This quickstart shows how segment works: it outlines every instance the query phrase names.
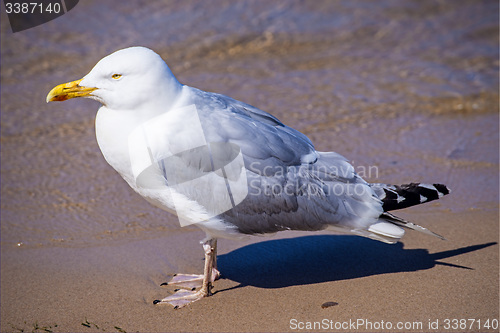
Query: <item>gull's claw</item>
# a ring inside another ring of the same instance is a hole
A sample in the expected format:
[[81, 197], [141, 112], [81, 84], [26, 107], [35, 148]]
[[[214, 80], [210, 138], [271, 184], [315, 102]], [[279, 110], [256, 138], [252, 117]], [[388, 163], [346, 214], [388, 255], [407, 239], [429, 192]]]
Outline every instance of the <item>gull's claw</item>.
[[[160, 286], [174, 286], [185, 289], [192, 290], [202, 287], [203, 283], [204, 275], [192, 274], [179, 274], [174, 274], [170, 281], [162, 283]], [[210, 282], [214, 282], [220, 278], [220, 272], [216, 269], [212, 267], [212, 272]]]
[[193, 290], [202, 286], [203, 282], [203, 275], [191, 274], [175, 274], [172, 279], [168, 282], [162, 283], [161, 286], [170, 285], [176, 286], [184, 289]]
[[172, 305], [176, 309], [184, 307], [188, 304], [199, 300], [210, 295], [210, 293], [202, 290], [196, 291], [198, 292], [186, 290], [178, 290], [172, 295], [165, 298], [161, 300], [156, 300], [152, 303], [157, 304], [167, 303]]

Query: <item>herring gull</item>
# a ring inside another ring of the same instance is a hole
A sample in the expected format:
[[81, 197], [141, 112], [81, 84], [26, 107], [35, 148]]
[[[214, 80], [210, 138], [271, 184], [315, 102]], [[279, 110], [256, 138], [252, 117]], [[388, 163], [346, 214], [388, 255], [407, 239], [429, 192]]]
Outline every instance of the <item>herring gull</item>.
[[205, 267], [202, 275], [176, 274], [168, 284], [181, 287], [175, 293], [161, 300], [154, 300], [155, 304], [168, 303], [177, 308], [211, 295], [212, 284], [220, 275], [216, 265], [216, 238], [229, 238], [291, 230], [317, 231], [326, 229], [363, 236], [389, 243], [395, 243], [405, 234], [404, 227], [443, 238], [427, 229], [397, 217], [388, 212], [437, 199], [449, 193], [449, 189], [443, 184], [412, 183], [399, 186], [365, 182], [344, 157], [334, 152], [319, 152], [305, 135], [286, 125], [270, 114], [252, 106], [223, 95], [203, 91], [179, 83], [167, 65], [157, 53], [145, 47], [129, 47], [102, 58], [89, 73], [81, 79], [56, 86], [48, 94], [47, 101], [62, 101], [77, 97], [91, 98], [102, 104], [97, 112], [95, 125], [98, 144], [106, 160], [138, 194], [154, 205], [177, 215], [181, 226], [192, 224], [202, 229], [207, 237], [201, 242], [205, 253]]

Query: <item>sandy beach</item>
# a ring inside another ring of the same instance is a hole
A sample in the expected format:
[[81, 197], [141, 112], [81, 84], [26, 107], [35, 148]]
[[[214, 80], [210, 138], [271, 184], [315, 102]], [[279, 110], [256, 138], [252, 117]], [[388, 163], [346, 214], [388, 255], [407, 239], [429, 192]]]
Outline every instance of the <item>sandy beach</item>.
[[[1, 14], [1, 219], [0, 332], [291, 332], [322, 331], [499, 332], [499, 205], [498, 2], [410, 1], [397, 2], [300, 1], [180, 1], [150, 2], [85, 0], [60, 18], [28, 30], [12, 33], [5, 10]], [[103, 158], [95, 140], [94, 120], [99, 104], [88, 99], [46, 104], [45, 97], [54, 85], [82, 78], [98, 60], [117, 49], [139, 44], [154, 49], [165, 59], [180, 82], [201, 89], [221, 93], [263, 109], [307, 135], [319, 151], [335, 151], [347, 157], [366, 181], [397, 184], [413, 182], [445, 183], [453, 193], [437, 201], [393, 213], [446, 237], [446, 241], [410, 230], [398, 244], [390, 245], [351, 235], [336, 235], [329, 232], [281, 232], [274, 235], [218, 241], [218, 262], [222, 278], [214, 284], [214, 295], [176, 311], [169, 305], [155, 306], [152, 302], [173, 293], [172, 287], [159, 286], [175, 273], [201, 273], [203, 269], [202, 231], [194, 226], [181, 227], [176, 217], [152, 206], [135, 194]]]
[[[411, 214], [413, 218], [421, 217], [437, 231], [453, 230], [460, 224], [460, 231], [452, 231], [448, 241], [440, 241], [413, 233], [403, 242], [392, 246], [353, 236], [334, 236], [324, 233], [316, 234], [292, 233], [259, 241], [241, 242], [220, 241], [219, 264], [224, 277], [216, 283], [213, 296], [179, 310], [166, 306], [153, 306], [152, 301], [168, 294], [172, 290], [158, 285], [167, 280], [171, 265], [184, 271], [201, 272], [203, 263], [196, 242], [202, 233], [174, 237], [179, 244], [194, 244], [181, 249], [178, 255], [163, 256], [164, 250], [173, 248], [167, 237], [153, 240], [138, 240], [95, 247], [56, 247], [5, 252], [8, 259], [2, 258], [2, 332], [32, 331], [38, 324], [39, 330], [92, 332], [105, 331], [149, 332], [154, 331], [309, 331], [307, 323], [321, 322], [313, 331], [374, 331], [373, 325], [386, 325], [384, 331], [461, 331], [444, 329], [448, 319], [476, 319], [466, 325], [476, 325], [497, 318], [498, 282], [498, 226], [491, 213], [471, 211], [460, 214], [442, 212]], [[334, 302], [338, 305], [322, 309], [324, 302]], [[488, 331], [474, 326], [464, 331]], [[437, 330], [428, 327], [436, 321], [440, 323]], [[179, 264], [167, 263], [173, 256]], [[409, 326], [397, 330], [398, 323]], [[357, 326], [344, 326], [353, 321]], [[482, 227], [476, 226], [480, 219]]]

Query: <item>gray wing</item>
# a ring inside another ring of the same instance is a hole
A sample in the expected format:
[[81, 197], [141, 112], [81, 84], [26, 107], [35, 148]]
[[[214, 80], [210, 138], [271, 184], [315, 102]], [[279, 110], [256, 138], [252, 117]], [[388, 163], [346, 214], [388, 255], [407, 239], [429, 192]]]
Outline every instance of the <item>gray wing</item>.
[[223, 95], [204, 92], [191, 88], [197, 92], [196, 97], [193, 101], [198, 110], [204, 133], [208, 142], [229, 142], [238, 145], [243, 153], [247, 169], [260, 174], [270, 176], [288, 166], [301, 164], [304, 156], [315, 155], [315, 150], [311, 141], [303, 134], [285, 125], [273, 116], [261, 110]]
[[193, 89], [195, 96], [192, 101], [197, 107], [205, 136], [208, 142], [227, 142], [237, 145], [241, 150], [245, 165], [249, 192], [246, 198], [233, 209], [222, 214], [223, 219], [237, 227], [240, 232], [250, 234], [275, 232], [282, 230], [319, 230], [330, 226], [350, 229], [365, 229], [377, 220], [382, 213], [382, 204], [368, 184], [355, 173], [353, 167], [339, 153], [318, 153], [309, 139], [301, 133], [285, 125], [272, 115], [246, 104], [222, 95], [208, 93]]

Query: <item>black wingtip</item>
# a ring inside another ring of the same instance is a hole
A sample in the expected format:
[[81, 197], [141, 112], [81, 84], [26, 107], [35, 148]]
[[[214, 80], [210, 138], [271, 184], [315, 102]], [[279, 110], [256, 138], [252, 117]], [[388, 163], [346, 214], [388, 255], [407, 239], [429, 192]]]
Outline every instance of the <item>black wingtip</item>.
[[438, 191], [444, 195], [451, 193], [451, 191], [446, 185], [442, 184], [433, 184], [433, 185]]
[[383, 185], [382, 188], [385, 194], [382, 198], [383, 206], [384, 211], [390, 211], [409, 207], [436, 200], [450, 193], [450, 189], [445, 185], [441, 184], [411, 183], [409, 183], [411, 184], [395, 185]]

